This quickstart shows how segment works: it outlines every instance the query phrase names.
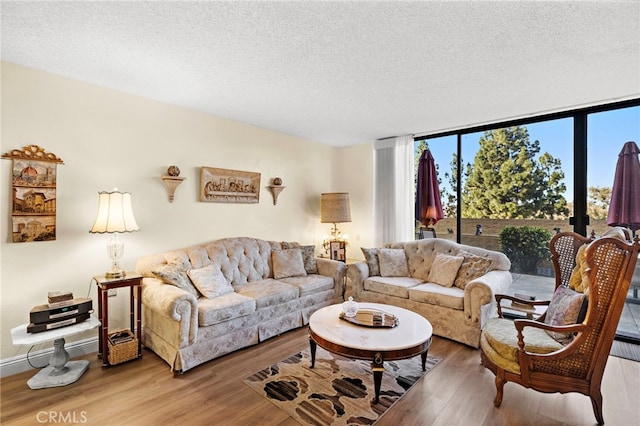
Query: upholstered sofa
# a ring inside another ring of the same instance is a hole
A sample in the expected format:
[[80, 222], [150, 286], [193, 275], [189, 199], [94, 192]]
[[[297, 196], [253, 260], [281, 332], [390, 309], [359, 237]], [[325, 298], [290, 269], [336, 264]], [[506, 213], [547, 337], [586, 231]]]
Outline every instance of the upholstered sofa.
[[142, 297], [143, 311], [143, 343], [168, 363], [174, 371], [184, 372], [200, 364], [244, 347], [253, 345], [289, 330], [306, 325], [311, 314], [321, 307], [341, 302], [347, 266], [341, 262], [315, 257], [313, 246], [263, 240], [246, 237], [222, 239], [181, 249], [141, 257], [136, 264], [136, 271], [144, 276]]
[[479, 347], [481, 330], [486, 321], [497, 313], [494, 294], [506, 293], [512, 282], [509, 260], [503, 253], [456, 243], [445, 239], [430, 238], [415, 241], [387, 244], [380, 248], [362, 249], [366, 260], [348, 265], [348, 281], [355, 301], [384, 303], [405, 308], [420, 314], [431, 322], [435, 335], [451, 339], [473, 347]]

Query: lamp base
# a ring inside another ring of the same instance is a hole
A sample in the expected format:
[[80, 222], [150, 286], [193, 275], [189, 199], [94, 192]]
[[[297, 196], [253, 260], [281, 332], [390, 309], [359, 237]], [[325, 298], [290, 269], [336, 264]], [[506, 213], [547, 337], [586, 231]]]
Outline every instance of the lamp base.
[[125, 277], [125, 271], [121, 270], [113, 271], [113, 270], [105, 273], [105, 278], [110, 279], [121, 279]]

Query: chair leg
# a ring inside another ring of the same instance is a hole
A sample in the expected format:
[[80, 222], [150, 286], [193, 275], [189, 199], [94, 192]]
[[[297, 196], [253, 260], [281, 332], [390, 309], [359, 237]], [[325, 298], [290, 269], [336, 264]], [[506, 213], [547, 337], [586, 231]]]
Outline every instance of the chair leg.
[[599, 389], [597, 392], [591, 393], [590, 397], [592, 404], [593, 409], [598, 425], [604, 425], [604, 420], [602, 410], [603, 404], [602, 395]]
[[505, 382], [504, 377], [504, 371], [499, 369], [496, 373], [495, 379], [496, 389], [496, 396], [494, 400], [494, 406], [498, 408], [501, 404], [503, 396], [503, 390]]

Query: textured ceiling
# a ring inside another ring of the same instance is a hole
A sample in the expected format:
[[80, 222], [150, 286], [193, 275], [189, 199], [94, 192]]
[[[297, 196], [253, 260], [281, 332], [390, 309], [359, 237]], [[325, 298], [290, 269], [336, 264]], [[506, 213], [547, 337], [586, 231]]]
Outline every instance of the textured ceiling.
[[1, 1], [2, 60], [174, 104], [334, 146], [344, 146], [396, 135], [431, 133], [448, 129], [640, 96], [640, 1], [489, 2], [477, 1], [367, 2], [53, 2]]

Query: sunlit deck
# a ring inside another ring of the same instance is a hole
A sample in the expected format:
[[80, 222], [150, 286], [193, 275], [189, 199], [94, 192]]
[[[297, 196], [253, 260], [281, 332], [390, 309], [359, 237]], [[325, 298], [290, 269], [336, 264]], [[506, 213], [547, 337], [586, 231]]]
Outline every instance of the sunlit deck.
[[[621, 337], [633, 337], [640, 340], [640, 299], [638, 294], [640, 285], [640, 274], [636, 273], [632, 286], [629, 290], [627, 300], [619, 324], [617, 334]], [[538, 300], [548, 300], [552, 295], [554, 288], [554, 278], [534, 275], [518, 274], [513, 273], [513, 282], [507, 294], [522, 293], [535, 295]], [[636, 272], [640, 271], [637, 267]]]

